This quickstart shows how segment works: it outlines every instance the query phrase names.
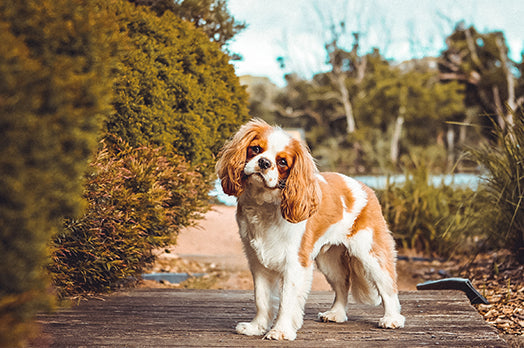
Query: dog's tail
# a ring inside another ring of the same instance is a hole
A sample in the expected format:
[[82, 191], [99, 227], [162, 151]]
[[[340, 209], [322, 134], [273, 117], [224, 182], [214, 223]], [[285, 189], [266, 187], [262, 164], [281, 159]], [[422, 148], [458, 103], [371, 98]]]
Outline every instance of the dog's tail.
[[351, 296], [353, 301], [360, 303], [364, 303], [374, 305], [376, 306], [380, 304], [382, 300], [375, 285], [374, 284], [367, 273], [362, 264], [362, 261], [355, 257], [351, 257], [349, 261], [351, 270], [350, 275]]

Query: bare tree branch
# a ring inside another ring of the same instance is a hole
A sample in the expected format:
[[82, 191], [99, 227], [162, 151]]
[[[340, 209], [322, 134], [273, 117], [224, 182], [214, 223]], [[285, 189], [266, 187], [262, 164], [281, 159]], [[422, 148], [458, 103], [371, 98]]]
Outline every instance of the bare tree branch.
[[513, 114], [512, 113], [517, 107], [516, 99], [515, 94], [515, 83], [513, 75], [509, 69], [508, 66], [507, 52], [506, 52], [504, 44], [501, 37], [497, 37], [495, 41], [498, 49], [502, 67], [506, 79], [507, 85], [507, 91], [508, 95], [507, 102], [508, 110], [506, 114], [506, 121], [510, 126], [514, 126]]
[[484, 72], [484, 68], [481, 61], [480, 60], [477, 51], [475, 42], [473, 40], [471, 33], [471, 27], [464, 30], [467, 44], [469, 52], [470, 52], [473, 63], [475, 64], [482, 74]]
[[494, 85], [492, 87], [492, 91], [495, 107], [496, 112], [497, 114], [498, 122], [499, 126], [503, 129], [505, 128], [505, 121], [504, 112], [502, 106], [500, 95], [499, 91], [498, 86]]
[[274, 105], [272, 111], [277, 112], [281, 116], [289, 118], [296, 118], [304, 116], [308, 116], [314, 119], [319, 125], [323, 125], [324, 121], [322, 115], [312, 109], [308, 108], [301, 110], [294, 110], [290, 107], [284, 108], [278, 105]]

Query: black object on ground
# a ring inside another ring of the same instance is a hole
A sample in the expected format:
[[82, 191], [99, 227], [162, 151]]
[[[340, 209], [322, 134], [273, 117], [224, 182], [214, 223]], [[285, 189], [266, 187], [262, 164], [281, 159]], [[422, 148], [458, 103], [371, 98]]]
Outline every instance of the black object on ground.
[[477, 291], [473, 286], [469, 279], [461, 278], [447, 278], [442, 280], [429, 281], [422, 283], [416, 285], [417, 290], [459, 290], [464, 292], [470, 301], [471, 304], [489, 304], [488, 300]]

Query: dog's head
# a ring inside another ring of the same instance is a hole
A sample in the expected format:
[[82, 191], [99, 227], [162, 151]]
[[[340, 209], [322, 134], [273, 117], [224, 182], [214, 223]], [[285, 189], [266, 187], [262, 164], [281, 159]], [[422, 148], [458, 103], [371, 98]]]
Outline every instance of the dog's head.
[[320, 189], [316, 180], [317, 168], [307, 148], [299, 140], [295, 139], [278, 127], [272, 127], [262, 120], [252, 120], [243, 126], [223, 148], [216, 166], [217, 173], [225, 193], [239, 197], [244, 192], [248, 180], [260, 183], [267, 190], [279, 190], [281, 199], [281, 208], [282, 216], [290, 222], [294, 223], [302, 221], [308, 218], [315, 212], [320, 201]]

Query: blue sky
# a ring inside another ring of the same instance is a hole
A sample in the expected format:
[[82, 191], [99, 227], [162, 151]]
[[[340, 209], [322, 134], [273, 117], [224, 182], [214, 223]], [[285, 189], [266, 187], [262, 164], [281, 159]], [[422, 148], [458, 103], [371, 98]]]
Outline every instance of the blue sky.
[[[352, 42], [351, 32], [358, 31], [363, 33], [361, 40], [361, 53], [366, 53], [373, 47], [378, 47], [386, 57], [398, 61], [425, 56], [437, 56], [445, 46], [444, 40], [453, 30], [455, 23], [463, 19], [467, 25], [473, 24], [480, 32], [499, 30], [503, 31], [510, 50], [510, 57], [516, 61], [521, 61], [521, 53], [524, 49], [524, 6], [522, 1], [512, 0], [379, 0], [353, 1], [349, 0], [229, 0], [228, 5], [231, 13], [237, 20], [246, 22], [249, 26], [246, 30], [236, 36], [230, 46], [231, 51], [242, 55], [244, 60], [234, 63], [238, 75], [247, 75], [266, 76], [279, 85], [283, 85], [283, 74], [294, 70], [305, 77], [326, 69], [323, 45], [326, 39], [326, 32], [324, 23], [345, 21], [347, 30], [346, 46], [350, 49]], [[292, 57], [283, 71], [279, 66], [276, 58], [283, 55]]]

